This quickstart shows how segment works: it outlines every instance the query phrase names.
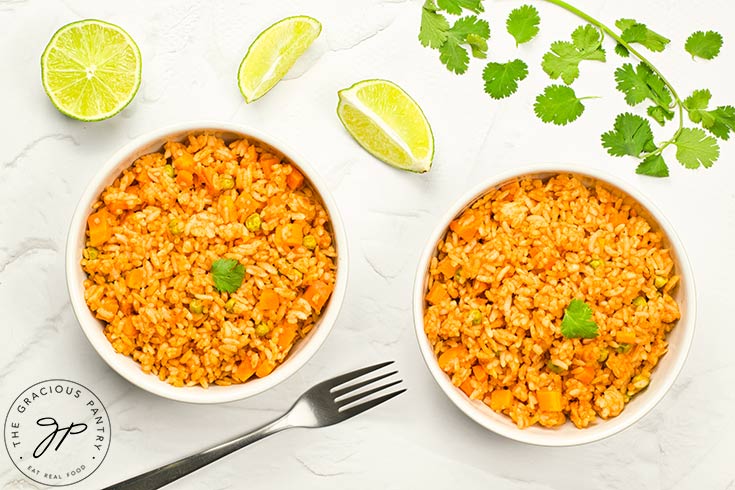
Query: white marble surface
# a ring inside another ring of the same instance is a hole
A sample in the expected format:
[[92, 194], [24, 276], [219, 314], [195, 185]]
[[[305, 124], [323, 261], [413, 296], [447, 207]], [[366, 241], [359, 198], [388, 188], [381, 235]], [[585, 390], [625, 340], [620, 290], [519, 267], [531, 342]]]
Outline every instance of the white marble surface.
[[[100, 470], [75, 488], [92, 489], [187, 454], [275, 416], [312, 382], [372, 361], [396, 359], [410, 391], [389, 404], [344, 424], [317, 431], [296, 430], [268, 439], [171, 486], [184, 489], [438, 488], [559, 489], [735, 489], [732, 443], [735, 433], [735, 408], [732, 311], [735, 225], [735, 142], [723, 143], [721, 160], [711, 170], [691, 172], [679, 167], [671, 156], [672, 178], [661, 180], [635, 176], [633, 161], [608, 157], [599, 145], [599, 135], [625, 106], [612, 81], [613, 64], [584, 64], [576, 92], [604, 98], [590, 101], [583, 119], [568, 129], [544, 125], [532, 115], [533, 97], [549, 82], [537, 63], [550, 42], [567, 36], [579, 21], [541, 1], [542, 32], [534, 42], [517, 50], [503, 29], [505, 16], [519, 1], [486, 1], [494, 32], [489, 51], [493, 60], [519, 56], [531, 60], [531, 73], [516, 97], [496, 103], [482, 93], [479, 62], [463, 77], [452, 76], [438, 63], [437, 54], [417, 43], [420, 2], [351, 0], [206, 2], [188, 1], [0, 0], [0, 121], [3, 141], [0, 157], [0, 407], [3, 417], [13, 398], [31, 383], [58, 376], [87, 384], [107, 404], [114, 436], [109, 454]], [[430, 378], [416, 347], [410, 311], [410, 289], [420, 249], [439, 215], [471, 183], [522, 163], [576, 162], [609, 170], [643, 191], [665, 212], [683, 238], [695, 271], [699, 303], [697, 333], [686, 367], [664, 402], [634, 427], [603, 442], [576, 448], [550, 449], [517, 444], [481, 429], [453, 407]], [[157, 398], [130, 385], [107, 367], [86, 342], [71, 312], [64, 284], [63, 243], [76, 199], [102, 162], [129, 139], [163, 125], [201, 117], [254, 125], [289, 141], [315, 163], [328, 181], [345, 218], [351, 249], [351, 278], [340, 321], [324, 346], [305, 368], [275, 390], [252, 399], [219, 406], [192, 406]], [[41, 88], [38, 59], [46, 43], [58, 26], [82, 18], [100, 18], [123, 26], [138, 42], [144, 58], [143, 83], [137, 98], [123, 113], [103, 123], [86, 124], [66, 119], [53, 108]], [[632, 15], [673, 38], [669, 52], [652, 56], [683, 93], [709, 86], [717, 103], [735, 103], [735, 5], [729, 0], [576, 0], [577, 4], [608, 21]], [[379, 77], [397, 81], [421, 103], [433, 126], [438, 146], [433, 170], [427, 175], [402, 174], [376, 161], [351, 141], [335, 116], [336, 91], [361, 79]], [[233, 81], [239, 62], [254, 34], [277, 19], [299, 13], [314, 15], [325, 25], [322, 36], [291, 74], [262, 100], [246, 106]], [[689, 32], [701, 28], [719, 30], [726, 38], [725, 48], [716, 62], [693, 62], [681, 48]], [[38, 488], [13, 468], [5, 452], [0, 450], [0, 489]]]

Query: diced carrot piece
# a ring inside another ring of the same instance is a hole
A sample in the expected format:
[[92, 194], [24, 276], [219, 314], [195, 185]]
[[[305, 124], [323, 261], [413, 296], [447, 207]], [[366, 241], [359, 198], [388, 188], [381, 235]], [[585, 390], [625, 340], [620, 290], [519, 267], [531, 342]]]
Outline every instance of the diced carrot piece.
[[477, 212], [471, 211], [466, 211], [459, 219], [455, 220], [450, 223], [450, 229], [456, 233], [459, 237], [468, 242], [472, 240], [478, 231], [481, 224], [481, 217]]
[[216, 189], [214, 185], [214, 181], [216, 172], [212, 168], [208, 167], [198, 167], [194, 172], [199, 178], [207, 186], [207, 190], [212, 194], [216, 194]]
[[581, 382], [586, 385], [590, 384], [593, 380], [595, 376], [595, 368], [589, 365], [577, 368], [573, 370], [574, 377]]
[[269, 360], [264, 358], [262, 361], [260, 361], [255, 372], [256, 376], [260, 378], [264, 377], [271, 373], [275, 367], [275, 362]]
[[317, 280], [310, 285], [305, 292], [303, 298], [318, 312], [320, 312], [331, 294], [331, 289], [327, 284], [321, 281]]
[[453, 368], [456, 361], [462, 357], [464, 357], [467, 355], [467, 351], [465, 347], [461, 345], [450, 348], [439, 356], [438, 361], [439, 367], [446, 372], [449, 368]]
[[621, 330], [616, 333], [616, 341], [619, 343], [632, 344], [636, 343], [636, 337], [635, 333], [631, 330]]
[[436, 305], [441, 303], [441, 302], [449, 297], [446, 287], [443, 283], [435, 282], [426, 297], [427, 301], [431, 304]]
[[126, 278], [126, 282], [127, 286], [131, 289], [139, 289], [143, 287], [144, 281], [144, 272], [142, 268], [137, 268], [128, 272]]
[[437, 271], [443, 274], [446, 279], [452, 278], [456, 272], [459, 266], [452, 263], [451, 259], [449, 257], [445, 257], [437, 266]]
[[147, 168], [143, 168], [136, 176], [136, 180], [140, 183], [142, 184], [150, 182], [151, 180], [148, 174]]
[[559, 412], [562, 410], [562, 405], [561, 394], [559, 391], [549, 390], [541, 390], [536, 392], [536, 394], [539, 405], [540, 410], [544, 411]]
[[291, 346], [296, 336], [297, 328], [297, 324], [289, 323], [283, 323], [280, 328], [277, 344], [282, 349], [286, 349]]
[[256, 370], [252, 367], [249, 359], [245, 359], [239, 364], [237, 369], [234, 373], [235, 378], [241, 381], [245, 381], [249, 378], [254, 374]]
[[182, 153], [180, 156], [173, 160], [173, 166], [178, 170], [186, 170], [190, 171], [194, 169], [195, 164], [194, 159], [192, 155], [188, 153]]
[[292, 166], [291, 165], [292, 171], [286, 176], [286, 182], [289, 188], [293, 190], [298, 189], [302, 185], [304, 181], [304, 177], [302, 173]]
[[235, 201], [235, 205], [240, 215], [245, 219], [252, 214], [258, 210], [259, 203], [253, 199], [249, 194], [244, 192], [239, 195]]
[[129, 321], [124, 322], [123, 327], [123, 332], [126, 336], [131, 337], [136, 337], [138, 333], [138, 330], [133, 326], [131, 321], [127, 320]]
[[278, 294], [272, 289], [266, 288], [261, 293], [259, 301], [257, 307], [261, 310], [274, 310], [278, 309], [280, 303], [280, 299]]
[[482, 383], [482, 382], [486, 381], [488, 376], [487, 372], [481, 365], [477, 364], [473, 366], [472, 370], [475, 377], [478, 381]]
[[278, 159], [276, 159], [269, 157], [265, 158], [261, 157], [259, 164], [263, 172], [265, 177], [269, 179], [271, 177], [273, 165], [280, 163]]
[[467, 378], [460, 386], [460, 388], [468, 397], [471, 396], [471, 395], [474, 390], [474, 388], [471, 381], [471, 378]]
[[106, 208], [103, 208], [98, 211], [90, 215], [88, 219], [89, 234], [90, 240], [90, 245], [95, 247], [104, 244], [112, 235], [112, 230], [108, 220], [109, 220], [109, 214]]
[[96, 311], [96, 316], [101, 319], [107, 322], [111, 322], [119, 310], [119, 304], [116, 299], [110, 298], [106, 298], [102, 300], [101, 299], [99, 308]]
[[193, 174], [191, 171], [182, 169], [177, 172], [176, 177], [176, 182], [181, 185], [187, 186], [191, 186], [193, 183]]
[[497, 411], [501, 411], [510, 407], [513, 399], [513, 395], [510, 390], [502, 389], [495, 389], [491, 394], [490, 406], [493, 410]]
[[475, 294], [475, 295], [479, 295], [483, 293], [487, 290], [489, 289], [490, 285], [482, 281], [476, 280], [475, 280], [473, 284], [474, 289], [473, 290]]
[[303, 239], [303, 225], [299, 222], [294, 222], [294, 223], [283, 225], [277, 228], [277, 232], [283, 244], [293, 247], [302, 245]]

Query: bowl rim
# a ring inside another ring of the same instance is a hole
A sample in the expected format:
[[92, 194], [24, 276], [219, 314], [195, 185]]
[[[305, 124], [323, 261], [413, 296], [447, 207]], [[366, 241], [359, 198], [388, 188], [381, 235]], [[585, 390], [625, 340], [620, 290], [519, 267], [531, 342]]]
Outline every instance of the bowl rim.
[[[575, 446], [602, 440], [629, 428], [652, 410], [666, 395], [683, 368], [693, 340], [696, 320], [696, 295], [693, 275], [690, 263], [682, 243], [671, 224], [657, 206], [631, 184], [602, 170], [575, 164], [543, 164], [527, 165], [502, 172], [487, 178], [460, 195], [441, 217], [429, 236], [418, 263], [413, 288], [413, 311], [415, 332], [422, 357], [433, 378], [447, 397], [466, 415], [484, 428], [510, 439], [532, 445], [554, 447]], [[541, 435], [493, 420], [484, 413], [463, 393], [454, 386], [449, 378], [439, 367], [430, 344], [424, 330], [423, 322], [425, 285], [429, 264], [439, 240], [445, 233], [451, 221], [464, 209], [489, 190], [509, 180], [537, 174], [562, 174], [566, 173], [591, 178], [616, 187], [638, 202], [657, 222], [673, 249], [682, 280], [683, 296], [686, 303], [686, 318], [679, 319], [676, 328], [685, 330], [676, 352], [667, 352], [666, 356], [675, 356], [673, 366], [655, 381], [659, 384], [659, 392], [637, 408], [637, 412], [625, 420], [618, 417], [602, 421], [597, 426], [579, 430], [572, 436], [565, 434], [562, 438], [552, 429], [548, 429]]]
[[[153, 394], [176, 401], [198, 404], [226, 403], [254, 396], [276, 386], [291, 376], [309, 361], [325, 341], [335, 324], [344, 300], [348, 278], [348, 243], [343, 221], [335, 200], [326, 182], [309, 160], [291, 147], [268, 133], [243, 124], [212, 120], [195, 120], [161, 127], [137, 136], [111, 155], [88, 182], [78, 201], [68, 228], [65, 252], [65, 282], [74, 314], [85, 336], [99, 356], [118, 374], [134, 385]], [[265, 144], [278, 151], [303, 172], [319, 195], [329, 215], [337, 252], [337, 268], [334, 291], [311, 336], [304, 339], [297, 352], [293, 352], [268, 376], [250, 380], [245, 383], [226, 386], [211, 385], [207, 390], [198, 385], [193, 387], [176, 387], [142, 371], [136, 361], [115, 351], [100, 329], [100, 321], [93, 317], [84, 300], [82, 282], [86, 276], [79, 263], [87, 217], [91, 211], [91, 207], [103, 189], [149, 147], [170, 138], [180, 138], [189, 133], [198, 133], [204, 131], [236, 134]], [[134, 370], [127, 361], [135, 363]]]

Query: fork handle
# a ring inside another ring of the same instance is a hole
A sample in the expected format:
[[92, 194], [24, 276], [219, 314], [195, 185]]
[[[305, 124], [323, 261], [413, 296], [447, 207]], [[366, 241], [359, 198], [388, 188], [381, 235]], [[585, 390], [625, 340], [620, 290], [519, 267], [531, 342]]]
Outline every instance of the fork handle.
[[231, 453], [271, 435], [291, 427], [288, 423], [285, 415], [251, 432], [250, 432], [231, 440], [158, 468], [105, 488], [104, 490], [155, 490], [175, 481]]

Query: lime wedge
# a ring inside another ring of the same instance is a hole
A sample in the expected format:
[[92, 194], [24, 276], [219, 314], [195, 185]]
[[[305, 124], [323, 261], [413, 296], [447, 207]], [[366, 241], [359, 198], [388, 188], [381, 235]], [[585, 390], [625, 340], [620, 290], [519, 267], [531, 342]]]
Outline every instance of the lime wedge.
[[247, 103], [257, 100], [270, 90], [286, 73], [319, 35], [321, 31], [321, 24], [316, 19], [306, 16], [294, 16], [280, 20], [260, 33], [250, 46], [240, 65], [238, 73], [238, 86]]
[[102, 21], [90, 19], [65, 25], [54, 34], [41, 57], [42, 82], [48, 96], [60, 112], [72, 118], [87, 121], [97, 121], [109, 118], [118, 113], [132, 101], [140, 85], [142, 60], [138, 47], [132, 38], [120, 27]]
[[397, 168], [420, 173], [427, 172], [431, 167], [434, 151], [434, 141], [431, 128], [419, 105], [404, 91], [394, 83], [384, 80], [365, 80], [338, 92], [339, 98], [337, 113], [345, 128], [363, 148], [382, 161]]

